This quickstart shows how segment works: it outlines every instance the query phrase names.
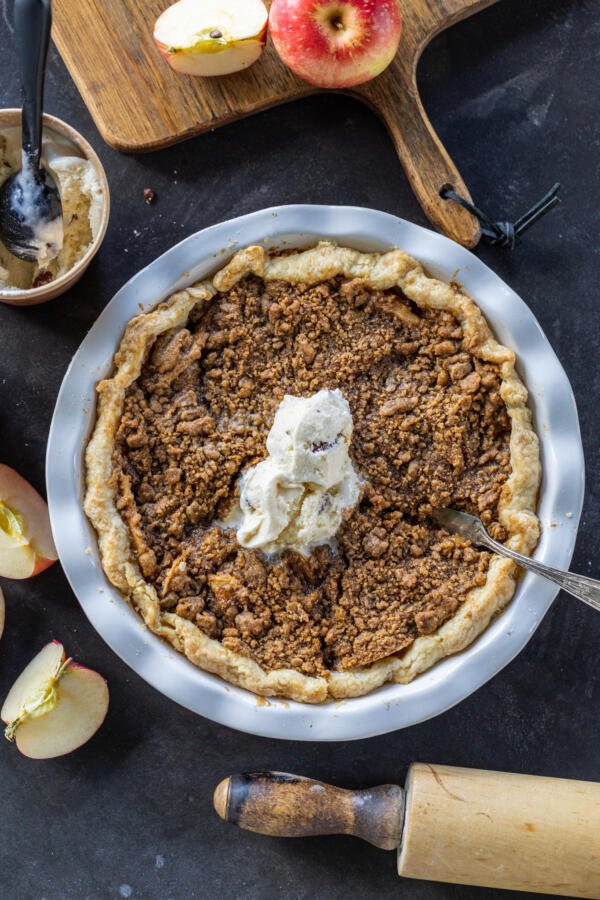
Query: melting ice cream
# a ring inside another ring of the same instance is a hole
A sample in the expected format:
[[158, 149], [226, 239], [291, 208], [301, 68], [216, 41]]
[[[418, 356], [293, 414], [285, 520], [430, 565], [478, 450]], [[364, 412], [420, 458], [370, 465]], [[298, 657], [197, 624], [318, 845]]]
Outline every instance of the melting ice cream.
[[229, 518], [229, 524], [237, 524], [237, 539], [242, 546], [261, 549], [267, 553], [275, 553], [292, 548], [307, 555], [314, 546], [332, 541], [340, 526], [344, 510], [356, 504], [360, 490], [358, 476], [354, 469], [348, 452], [353, 428], [353, 421], [348, 403], [339, 390], [322, 390], [308, 398], [286, 395], [278, 408], [267, 441], [268, 458], [243, 473], [240, 482], [240, 505]]
[[[102, 186], [92, 163], [80, 156], [77, 147], [66, 138], [46, 128], [43, 136], [42, 163], [53, 175], [61, 197], [63, 212], [63, 222], [55, 221], [43, 233], [41, 229], [35, 236], [39, 247], [38, 262], [22, 261], [13, 255], [0, 243], [0, 291], [26, 290], [59, 277], [69, 271], [83, 256], [99, 232], [103, 203]], [[15, 126], [0, 132], [0, 184], [21, 168], [21, 130]], [[53, 252], [45, 252], [49, 243], [61, 251], [55, 257]]]

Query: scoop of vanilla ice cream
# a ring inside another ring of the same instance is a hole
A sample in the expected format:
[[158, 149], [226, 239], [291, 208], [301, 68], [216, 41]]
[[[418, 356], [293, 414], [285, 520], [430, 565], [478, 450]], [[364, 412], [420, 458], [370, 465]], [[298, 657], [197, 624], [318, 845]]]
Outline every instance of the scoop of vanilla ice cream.
[[359, 479], [354, 469], [348, 452], [353, 426], [349, 405], [339, 390], [322, 390], [308, 398], [286, 395], [278, 408], [267, 442], [269, 457], [244, 473], [240, 481], [240, 504], [229, 517], [229, 523], [238, 525], [237, 538], [242, 546], [262, 549], [268, 553], [276, 553], [291, 548], [307, 555], [314, 546], [332, 541], [340, 526], [344, 510], [356, 504], [360, 490]]
[[299, 484], [290, 483], [274, 464], [272, 459], [267, 459], [247, 471], [242, 477], [240, 496], [240, 505], [242, 517], [237, 536], [240, 543], [248, 547], [262, 547], [273, 543], [286, 528], [294, 511], [298, 509], [303, 493], [303, 487]]
[[286, 395], [278, 408], [272, 428], [267, 439], [267, 449], [272, 459], [278, 459], [284, 468], [296, 481], [312, 483], [328, 488], [340, 482], [340, 473], [349, 462], [348, 447], [352, 433], [353, 423], [348, 403], [339, 390], [322, 390], [308, 398]]
[[[47, 234], [38, 235], [42, 247], [48, 242], [56, 243], [58, 236], [62, 241], [62, 248], [55, 258], [47, 260], [41, 252], [37, 264], [17, 259], [0, 243], [0, 290], [30, 290], [40, 274], [53, 280], [68, 272], [82, 257], [98, 234], [103, 208], [103, 190], [94, 166], [90, 161], [78, 155], [78, 149], [66, 137], [45, 128], [42, 149], [42, 163], [53, 175], [60, 193], [63, 213], [63, 235]], [[0, 133], [0, 184], [21, 168], [21, 133], [19, 128], [11, 127]]]

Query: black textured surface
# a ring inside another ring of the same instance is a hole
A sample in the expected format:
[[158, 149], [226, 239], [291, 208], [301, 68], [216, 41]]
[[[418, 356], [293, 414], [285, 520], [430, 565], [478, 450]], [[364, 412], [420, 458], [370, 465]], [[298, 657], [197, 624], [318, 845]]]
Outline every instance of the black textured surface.
[[[155, 692], [119, 661], [87, 623], [58, 565], [29, 583], [3, 583], [7, 601], [7, 627], [0, 646], [0, 691], [2, 695], [31, 656], [52, 636], [64, 641], [70, 653], [106, 675], [111, 689], [110, 711], [102, 730], [86, 747], [63, 759], [41, 763], [27, 760], [5, 741], [0, 746], [0, 893], [8, 900], [71, 900], [131, 897], [181, 900], [204, 897], [283, 898], [410, 897], [416, 900], [499, 898], [524, 895], [396, 880], [394, 856], [347, 838], [295, 841], [271, 840], [241, 832], [219, 821], [211, 808], [212, 789], [225, 774], [251, 768], [289, 770], [353, 787], [402, 780], [412, 759], [577, 778], [600, 779], [598, 737], [600, 618], [584, 606], [562, 595], [523, 653], [504, 671], [468, 700], [433, 721], [388, 736], [345, 745], [291, 744], [247, 736], [194, 716]], [[600, 258], [598, 246], [600, 9], [596, 0], [505, 0], [436, 39], [421, 61], [420, 78], [425, 105], [479, 205], [501, 218], [519, 215], [556, 180], [563, 182], [562, 205], [533, 230], [514, 254], [483, 247], [477, 252], [528, 301], [565, 366], [577, 396], [587, 460], [587, 497], [573, 568], [599, 578], [597, 531], [599, 527], [598, 325]], [[372, 206], [427, 224], [406, 183], [384, 129], [372, 113], [347, 97], [321, 96], [271, 111], [163, 152], [137, 158], [124, 157], [103, 144], [59, 57], [51, 50], [46, 109], [78, 127], [99, 151], [109, 178], [114, 208], [106, 241], [87, 275], [67, 297], [38, 308], [0, 307], [0, 460], [16, 467], [42, 491], [46, 439], [55, 398], [69, 360], [101, 309], [128, 278], [175, 242], [203, 226], [269, 205], [291, 202], [330, 202]], [[17, 105], [19, 97], [8, 0], [0, 0], [0, 107]], [[148, 185], [158, 193], [158, 202], [149, 208], [141, 196]]]

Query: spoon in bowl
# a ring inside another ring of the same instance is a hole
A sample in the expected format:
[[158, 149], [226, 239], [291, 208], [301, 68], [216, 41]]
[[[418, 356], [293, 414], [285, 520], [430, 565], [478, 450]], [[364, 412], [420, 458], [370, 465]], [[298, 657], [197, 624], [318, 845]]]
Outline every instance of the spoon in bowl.
[[584, 576], [562, 571], [546, 565], [509, 549], [491, 538], [480, 519], [461, 511], [445, 508], [432, 511], [432, 517], [437, 524], [448, 532], [457, 534], [478, 546], [487, 548], [493, 552], [511, 559], [524, 568], [544, 577], [558, 585], [565, 591], [600, 612], [600, 581]]
[[51, 174], [41, 166], [42, 131], [42, 106], [45, 70], [52, 18], [51, 0], [14, 0], [14, 23], [20, 58], [23, 101], [22, 120], [22, 168], [0, 186], [0, 239], [8, 250], [18, 258], [43, 265], [56, 257], [62, 248], [63, 240], [62, 204], [56, 184]]

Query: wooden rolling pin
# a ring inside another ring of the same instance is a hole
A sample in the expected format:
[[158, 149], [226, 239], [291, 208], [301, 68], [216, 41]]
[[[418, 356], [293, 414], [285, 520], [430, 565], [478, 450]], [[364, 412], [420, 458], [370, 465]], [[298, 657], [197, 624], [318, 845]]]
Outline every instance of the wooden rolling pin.
[[416, 763], [411, 766], [404, 791], [398, 784], [357, 791], [345, 790], [299, 776], [273, 772], [238, 775], [223, 780], [215, 790], [214, 806], [221, 818], [248, 830], [272, 836], [289, 837], [346, 834], [357, 836], [384, 850], [398, 849], [398, 874], [410, 878], [585, 898], [600, 898], [600, 784]]

